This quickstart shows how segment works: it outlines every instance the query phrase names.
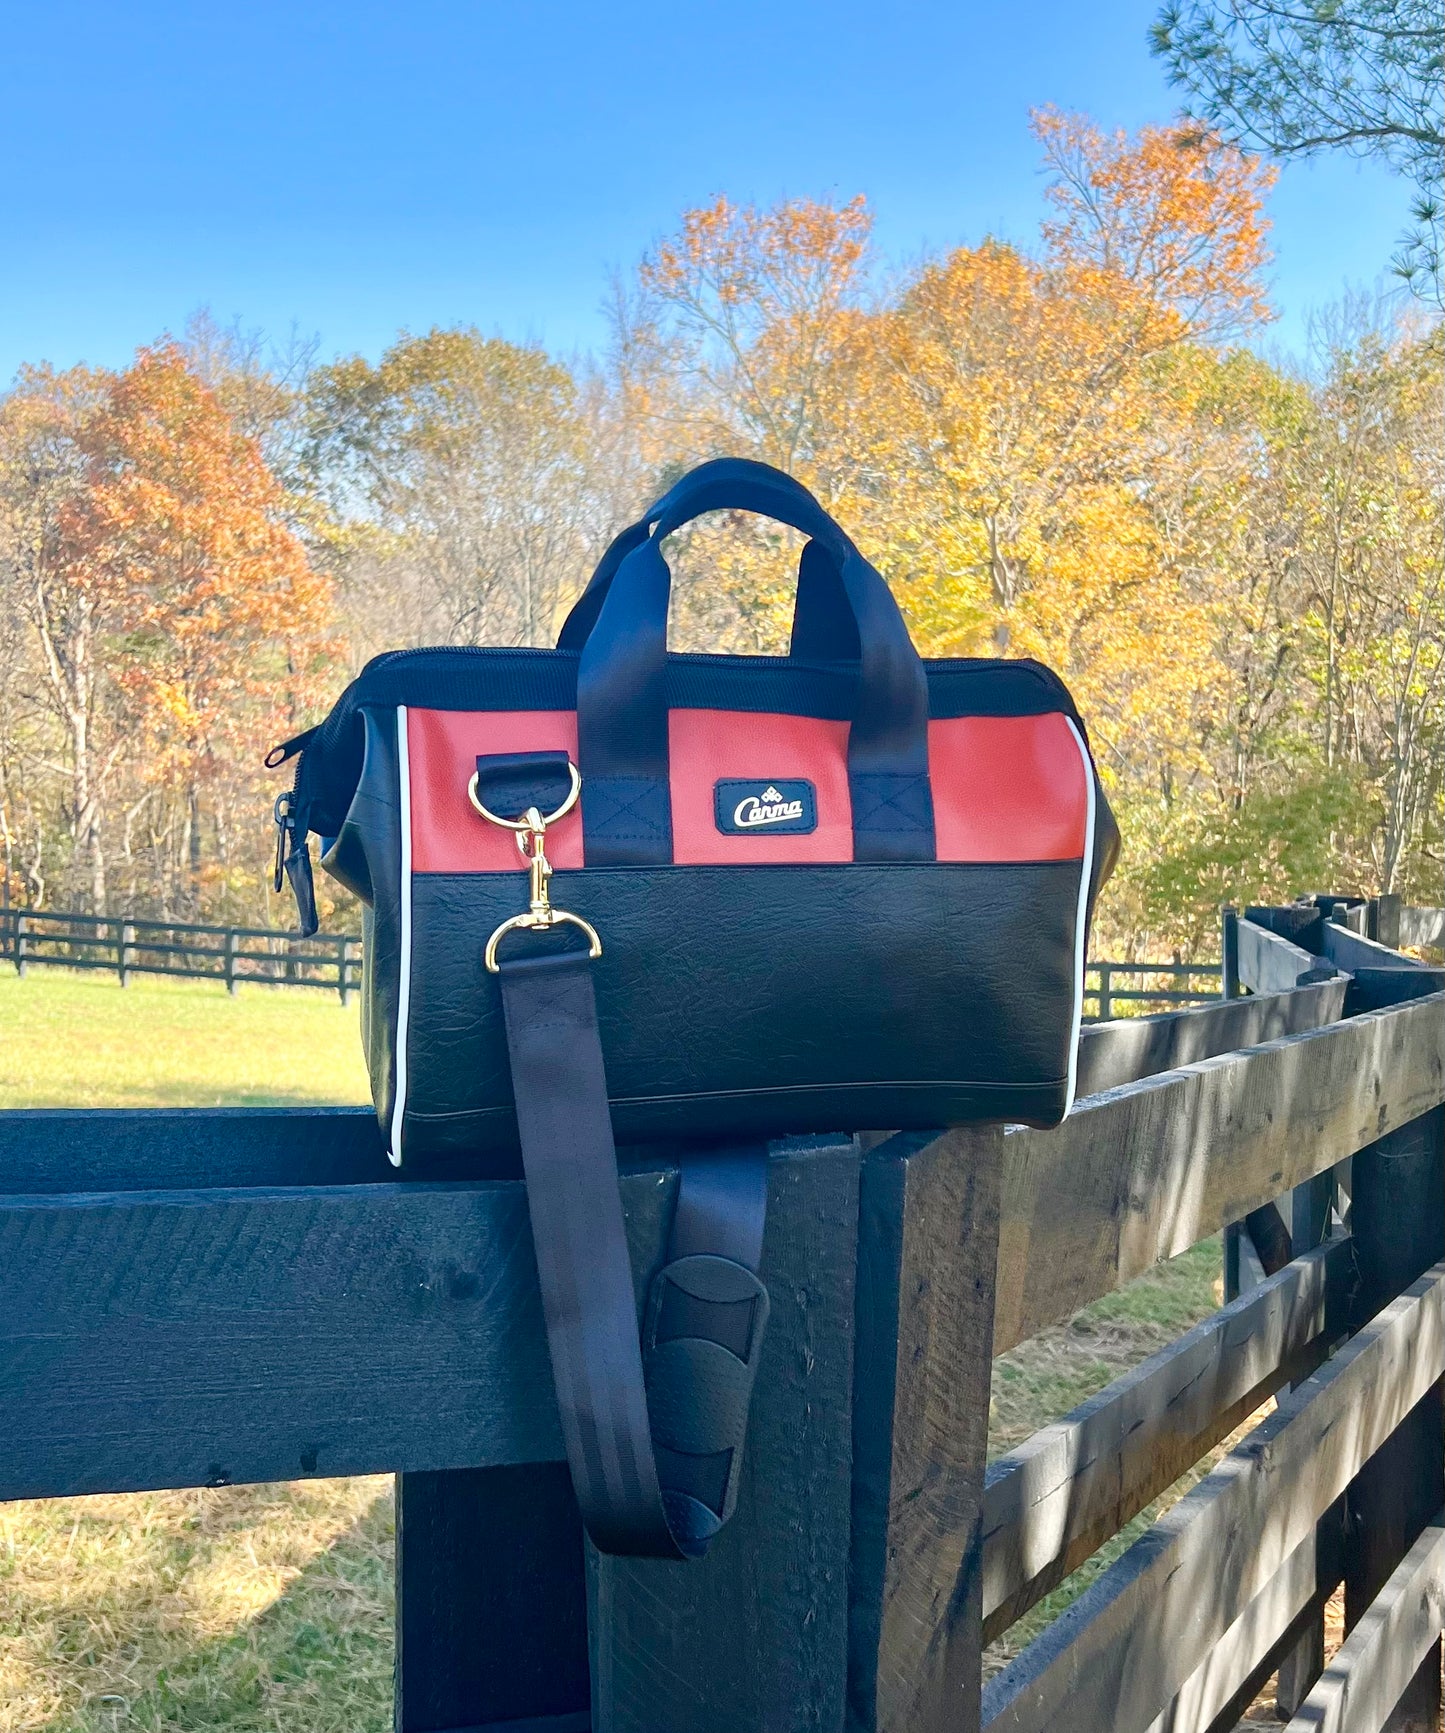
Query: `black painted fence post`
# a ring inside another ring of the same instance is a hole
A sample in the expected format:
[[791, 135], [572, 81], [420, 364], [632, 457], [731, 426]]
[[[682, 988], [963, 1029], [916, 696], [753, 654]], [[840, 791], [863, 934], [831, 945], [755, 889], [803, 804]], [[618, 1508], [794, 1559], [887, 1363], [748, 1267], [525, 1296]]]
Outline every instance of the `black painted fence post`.
[[[1231, 905], [1221, 909], [1221, 997], [1230, 1001], [1241, 996], [1238, 950], [1238, 909]], [[1234, 1222], [1226, 1224], [1223, 1235], [1223, 1298], [1227, 1304], [1241, 1295], [1242, 1223]]]
[[520, 1724], [529, 1733], [587, 1733], [590, 1726], [582, 1525], [565, 1462], [397, 1475], [395, 1733], [509, 1733]]
[[1225, 906], [1221, 911], [1221, 997], [1227, 1000], [1239, 997], [1241, 989], [1239, 975], [1238, 942], [1238, 909], [1233, 906]]
[[1392, 948], [1399, 948], [1400, 939], [1402, 898], [1393, 894], [1383, 894], [1368, 901], [1367, 909], [1366, 936]]
[[[565, 1460], [498, 1467], [403, 1473], [396, 1475], [395, 1643], [394, 1733], [588, 1733], [591, 1726], [582, 1525]], [[440, 1177], [437, 1167], [409, 1159], [399, 1177], [423, 1182]], [[453, 1163], [447, 1177], [463, 1177]]]
[[[1358, 1330], [1445, 1253], [1445, 1109], [1437, 1108], [1355, 1154], [1350, 1164], [1350, 1221], [1357, 1271], [1350, 1326]], [[1361, 1471], [1346, 1493], [1345, 1628], [1357, 1624], [1404, 1555], [1445, 1501], [1445, 1385], [1437, 1384]], [[1435, 1733], [1441, 1726], [1441, 1645], [1438, 1640], [1385, 1724], [1386, 1733]], [[1378, 1009], [1419, 996], [1418, 965], [1402, 956], [1397, 967], [1371, 968], [1351, 985], [1345, 1006], [1349, 1014]], [[1398, 938], [1398, 899], [1378, 898], [1366, 909], [1349, 909], [1351, 931], [1367, 925], [1382, 943]], [[1323, 899], [1330, 919], [1344, 899]]]
[[981, 1721], [983, 1497], [990, 1393], [1004, 1132], [990, 1128], [933, 1136], [901, 1134], [875, 1147], [865, 1161], [860, 1207], [847, 1733], [977, 1733]]
[[[1445, 1109], [1436, 1109], [1354, 1155], [1352, 1167], [1352, 1221], [1358, 1280], [1353, 1322], [1357, 1329], [1445, 1253]], [[1445, 1500], [1445, 1387], [1437, 1383], [1357, 1477], [1347, 1495], [1345, 1605], [1347, 1630], [1357, 1623], [1406, 1552]], [[1432, 1733], [1441, 1726], [1441, 1646], [1438, 1640], [1386, 1724], [1387, 1733]]]
[[761, 1272], [772, 1305], [754, 1392], [739, 1499], [732, 1519], [699, 1563], [671, 1563], [590, 1556], [594, 1733], [842, 1733], [848, 1639], [850, 1431], [853, 1396], [853, 1326], [860, 1156], [856, 1139], [800, 1140], [776, 1147], [770, 1164], [768, 1217]]
[[[1276, 1705], [1282, 1719], [1292, 1718], [1322, 1673], [1325, 1665], [1325, 1618], [1322, 1606], [1310, 1619], [1292, 1649], [1281, 1660], [1278, 1670]], [[1330, 1231], [1336, 1179], [1334, 1171], [1329, 1169], [1295, 1188], [1289, 1199], [1290, 1257], [1297, 1258], [1321, 1244]], [[1317, 1532], [1317, 1561], [1330, 1557], [1330, 1537], [1338, 1532], [1339, 1509], [1333, 1506]]]

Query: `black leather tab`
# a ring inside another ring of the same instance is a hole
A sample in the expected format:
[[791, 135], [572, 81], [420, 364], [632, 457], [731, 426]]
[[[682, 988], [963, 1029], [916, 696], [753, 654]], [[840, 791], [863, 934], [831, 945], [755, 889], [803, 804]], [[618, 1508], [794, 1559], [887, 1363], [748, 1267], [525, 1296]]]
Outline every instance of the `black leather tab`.
[[669, 1259], [674, 1261], [701, 1255], [726, 1258], [753, 1271], [760, 1269], [767, 1194], [767, 1145], [757, 1141], [686, 1146], [680, 1155], [681, 1181], [669, 1242]]
[[555, 812], [565, 801], [571, 789], [570, 757], [566, 751], [532, 751], [478, 756], [476, 760], [478, 800], [498, 817], [519, 820], [530, 807], [535, 807], [545, 816]]
[[751, 1395], [769, 1307], [767, 1290], [753, 1271], [726, 1257], [695, 1255], [675, 1260], [658, 1272], [650, 1293], [643, 1348], [648, 1402], [664, 1502], [672, 1527], [709, 1538], [730, 1517], [736, 1502]]
[[816, 789], [812, 781], [802, 778], [747, 778], [721, 778], [714, 785], [714, 816], [719, 833], [735, 835], [762, 834], [809, 834], [817, 829]]
[[293, 828], [289, 832], [289, 851], [285, 855], [284, 868], [297, 904], [300, 936], [307, 937], [314, 935], [319, 929], [319, 919], [315, 896], [313, 868], [306, 831]]

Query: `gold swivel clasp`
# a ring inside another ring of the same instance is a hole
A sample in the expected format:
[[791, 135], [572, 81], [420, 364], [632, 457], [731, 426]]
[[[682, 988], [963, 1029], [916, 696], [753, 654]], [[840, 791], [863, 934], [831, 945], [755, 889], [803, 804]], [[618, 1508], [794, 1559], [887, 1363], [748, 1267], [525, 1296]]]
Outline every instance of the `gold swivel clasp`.
[[514, 821], [497, 815], [482, 804], [478, 792], [478, 775], [474, 773], [468, 787], [469, 800], [478, 813], [490, 823], [513, 832], [518, 849], [528, 864], [530, 886], [529, 911], [509, 918], [496, 928], [485, 945], [484, 961], [487, 972], [498, 973], [497, 946], [504, 935], [513, 930], [545, 930], [565, 923], [576, 927], [586, 935], [589, 943], [588, 957], [594, 959], [600, 956], [603, 948], [597, 931], [584, 918], [551, 905], [548, 885], [553, 870], [545, 855], [546, 828], [572, 811], [580, 795], [581, 777], [575, 765], [568, 764], [572, 784], [564, 801], [556, 810], [544, 817], [536, 806], [529, 807], [522, 818]]

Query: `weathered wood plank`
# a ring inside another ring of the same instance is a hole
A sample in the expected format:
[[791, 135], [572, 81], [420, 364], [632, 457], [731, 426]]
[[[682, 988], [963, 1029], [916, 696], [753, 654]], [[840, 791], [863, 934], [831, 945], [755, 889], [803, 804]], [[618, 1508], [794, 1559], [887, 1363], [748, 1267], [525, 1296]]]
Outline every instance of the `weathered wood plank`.
[[1445, 967], [1428, 967], [1421, 965], [1412, 969], [1361, 967], [1352, 973], [1347, 1005], [1351, 1013], [1373, 1010], [1419, 998], [1445, 990]]
[[1245, 918], [1255, 925], [1290, 941], [1312, 953], [1319, 950], [1319, 932], [1325, 916], [1318, 899], [1310, 899], [1304, 902], [1288, 906], [1247, 906], [1243, 912]]
[[582, 1527], [565, 1462], [397, 1475], [395, 1733], [433, 1733], [437, 1729], [468, 1729], [481, 1733], [524, 1725], [541, 1733], [587, 1733], [591, 1723]]
[[985, 1690], [985, 1721], [992, 1733], [1038, 1733], [1067, 1724], [1141, 1733], [1174, 1699], [1203, 1658], [1312, 1532], [1318, 1518], [1445, 1370], [1445, 1267], [1438, 1263], [1293, 1393], [1194, 1490], [1169, 1512]]
[[1445, 948], [1445, 909], [1407, 906], [1399, 908], [1399, 943], [1406, 946]]
[[[318, 1187], [0, 1199], [0, 1499], [401, 1470], [428, 1470], [560, 1459], [562, 1453], [523, 1189], [516, 1183]], [[647, 1270], [662, 1248], [671, 1207], [674, 1175], [659, 1171], [624, 1175], [623, 1194], [635, 1264]]]
[[985, 1129], [960, 1134], [948, 1147], [898, 1137], [870, 1154], [865, 1165], [860, 1218], [848, 1677], [848, 1729], [861, 1733], [977, 1733], [982, 1615], [982, 1514], [1001, 1133]]
[[1222, 1001], [1218, 1004], [1087, 1027], [1081, 1031], [1078, 1065], [1078, 1093], [1082, 1098], [1198, 1061], [1331, 1024], [1343, 1016], [1347, 982], [1342, 978], [1284, 992]]
[[1266, 929], [1249, 919], [1241, 918], [1237, 924], [1238, 971], [1240, 983], [1255, 993], [1268, 994], [1289, 991], [1297, 985], [1301, 976], [1313, 973], [1321, 968], [1321, 958], [1288, 939]]
[[[194, 1188], [287, 1187], [393, 1182], [397, 1174], [387, 1161], [374, 1112], [368, 1108], [310, 1108], [8, 1110], [0, 1114], [0, 1195], [15, 1194], [189, 1190]], [[467, 1178], [465, 1169], [455, 1165], [446, 1177]]]
[[[1054, 1132], [1011, 1131], [1005, 1139], [995, 1351], [1003, 1352], [1048, 1323], [1062, 1321], [1087, 1303], [1345, 1158], [1375, 1138], [1421, 1115], [1445, 1099], [1445, 994], [1185, 1067], [1087, 1100]], [[937, 1142], [966, 1161], [964, 1134], [944, 1133]]]
[[1292, 1263], [990, 1466], [985, 1491], [984, 1540], [985, 1641], [990, 1641], [1069, 1574], [1288, 1379], [1308, 1376], [1342, 1321], [1353, 1268], [1350, 1241], [1341, 1237]]
[[1342, 1559], [1342, 1508], [1337, 1503], [1308, 1538], [1302, 1542], [1198, 1666], [1168, 1708], [1149, 1726], [1148, 1733], [1230, 1733], [1274, 1670], [1280, 1651], [1290, 1649], [1300, 1635], [1322, 1615], [1325, 1600], [1339, 1581]]
[[1419, 1537], [1349, 1636], [1289, 1726], [1288, 1733], [1376, 1733], [1389, 1723], [1392, 1712], [1445, 1626], [1445, 1513], [1441, 1511]]
[[1351, 972], [1364, 968], [1417, 969], [1422, 967], [1418, 960], [1403, 955], [1397, 950], [1350, 930], [1330, 919], [1321, 924], [1320, 945], [1323, 956], [1339, 967]]
[[853, 1339], [860, 1157], [854, 1142], [820, 1143], [770, 1163], [769, 1206], [761, 1274], [770, 1292], [771, 1309], [749, 1425], [744, 1472], [735, 1514], [703, 1560], [687, 1565], [589, 1555], [593, 1617], [593, 1674], [596, 1726], [622, 1733], [842, 1733], [846, 1671]]

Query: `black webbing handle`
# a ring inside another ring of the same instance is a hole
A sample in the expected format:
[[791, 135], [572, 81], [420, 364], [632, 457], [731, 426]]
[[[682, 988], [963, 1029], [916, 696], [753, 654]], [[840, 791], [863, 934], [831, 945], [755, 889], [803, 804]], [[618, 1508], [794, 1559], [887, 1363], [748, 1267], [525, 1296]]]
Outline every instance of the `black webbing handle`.
[[766, 1152], [763, 1146], [715, 1150], [685, 1161], [668, 1262], [653, 1282], [646, 1309], [645, 1342], [640, 1340], [590, 963], [585, 951], [502, 957], [499, 976], [537, 1267], [564, 1441], [585, 1526], [602, 1552], [674, 1559], [701, 1556], [735, 1504], [749, 1402], [769, 1305], [757, 1272], [766, 1194]]

